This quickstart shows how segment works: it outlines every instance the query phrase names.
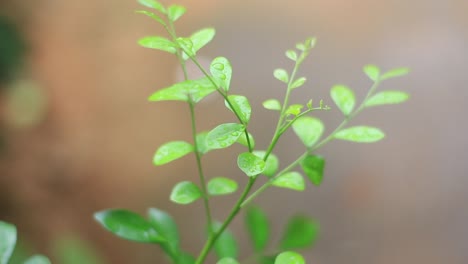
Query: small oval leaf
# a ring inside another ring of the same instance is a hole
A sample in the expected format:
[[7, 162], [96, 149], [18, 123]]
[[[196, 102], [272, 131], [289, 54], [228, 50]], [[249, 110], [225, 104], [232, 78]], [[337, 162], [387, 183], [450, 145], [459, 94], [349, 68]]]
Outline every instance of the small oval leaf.
[[276, 99], [269, 99], [265, 101], [262, 104], [264, 108], [270, 110], [274, 110], [278, 111], [281, 110], [281, 103]]
[[301, 254], [294, 252], [290, 251], [286, 251], [279, 254], [276, 258], [274, 264], [304, 264], [306, 263], [305, 260]]
[[201, 197], [202, 197], [202, 193], [198, 186], [195, 184], [189, 181], [182, 181], [184, 182], [179, 182], [173, 189], [170, 196], [170, 200], [176, 203], [181, 204], [189, 204], [195, 201]]
[[220, 260], [216, 263], [219, 264], [238, 264], [240, 263], [236, 260], [232, 258], [224, 258]]
[[187, 9], [183, 6], [179, 5], [172, 5], [167, 9], [168, 17], [169, 19], [174, 22], [178, 20], [181, 16], [185, 14], [186, 10]]
[[51, 264], [50, 260], [46, 257], [42, 255], [34, 255], [25, 261], [24, 264]]
[[292, 115], [296, 116], [300, 114], [302, 109], [304, 106], [300, 104], [293, 104], [288, 107], [286, 111], [286, 115]]
[[364, 126], [356, 126], [352, 127], [339, 131], [333, 136], [337, 139], [355, 142], [362, 143], [371, 143], [379, 141], [383, 139], [385, 135], [380, 129], [372, 127]]
[[[205, 28], [193, 33], [190, 37], [190, 38], [192, 45], [192, 50], [194, 54], [199, 50], [210, 42], [214, 37], [216, 32], [214, 28]], [[183, 54], [183, 59], [185, 60], [189, 58], [186, 54]]]
[[[272, 153], [270, 153], [270, 154], [266, 160], [265, 163], [265, 168], [263, 172], [261, 173], [268, 177], [270, 177], [274, 176], [277, 171], [279, 167], [279, 160], [277, 156]], [[252, 153], [258, 157], [262, 159], [263, 159], [266, 153], [266, 151], [253, 151]]]
[[314, 155], [308, 155], [305, 159], [301, 161], [301, 167], [309, 179], [314, 185], [318, 186], [322, 183], [324, 172], [325, 164], [325, 160], [322, 156]]
[[296, 249], [308, 247], [313, 245], [317, 238], [319, 230], [319, 224], [314, 220], [308, 217], [299, 215], [295, 216], [288, 221], [285, 231], [282, 238], [280, 242], [280, 248], [284, 250]]
[[222, 124], [210, 131], [206, 137], [206, 141], [207, 145], [210, 149], [219, 149], [226, 148], [230, 146], [235, 143], [242, 134], [244, 134], [245, 126], [241, 124], [233, 123], [225, 123], [227, 124]]
[[285, 83], [288, 83], [289, 81], [289, 76], [286, 70], [282, 69], [275, 69], [274, 72], [274, 77], [279, 80]]
[[403, 103], [409, 99], [409, 94], [399, 91], [381, 91], [374, 95], [366, 101], [364, 105], [367, 107], [382, 105], [395, 104]]
[[380, 70], [377, 66], [373, 65], [365, 65], [363, 69], [364, 73], [373, 81], [375, 82], [379, 80], [380, 76]]
[[389, 71], [382, 75], [382, 80], [387, 80], [387, 79], [399, 77], [407, 75], [410, 71], [410, 69], [405, 67], [401, 67], [403, 68], [396, 68]]
[[273, 180], [272, 185], [282, 188], [286, 188], [298, 191], [303, 191], [305, 188], [305, 183], [303, 178], [301, 174], [293, 171], [294, 172], [289, 172], [282, 174]]
[[122, 209], [111, 209], [103, 211], [94, 214], [94, 218], [106, 229], [118, 237], [128, 240], [146, 243], [160, 243], [166, 240], [160, 235], [157, 232], [150, 223], [138, 214]]
[[296, 61], [298, 56], [297, 55], [296, 51], [292, 50], [287, 50], [285, 54], [286, 54], [286, 58], [287, 57], [293, 61]]
[[227, 58], [223, 57], [216, 57], [211, 63], [210, 67], [210, 71], [218, 86], [220, 88], [224, 89], [225, 91], [229, 91], [231, 79], [232, 77], [232, 68], [231, 64]]
[[[249, 144], [248, 143], [247, 138], [245, 133], [241, 133], [243, 134], [238, 138], [236, 142], [244, 146], [248, 147]], [[255, 140], [253, 136], [249, 133], [248, 132], [248, 136], [250, 144], [252, 149], [255, 148]]]
[[151, 95], [148, 100], [151, 101], [183, 101], [187, 102], [191, 100], [192, 102], [197, 103], [207, 96], [216, 91], [216, 87], [211, 83], [208, 78], [204, 77], [196, 80], [189, 80], [178, 83], [166, 88], [159, 90]]
[[304, 85], [307, 79], [305, 77], [301, 77], [301, 78], [295, 80], [291, 86], [291, 89], [294, 89], [300, 87]]
[[166, 13], [166, 11], [163, 5], [157, 1], [155, 0], [138, 0], [139, 3], [144, 6], [155, 9], [159, 11], [164, 14]]
[[237, 161], [238, 166], [247, 176], [252, 177], [253, 177], [263, 172], [265, 168], [265, 163], [262, 159], [251, 153], [247, 152], [246, 152], [239, 155]]
[[207, 190], [209, 194], [214, 196], [219, 195], [224, 195], [233, 193], [237, 190], [238, 186], [237, 182], [231, 179], [222, 177], [218, 177], [210, 180], [207, 185]]
[[17, 230], [15, 226], [11, 224], [1, 221], [0, 222], [0, 264], [7, 264], [12, 254], [16, 244], [17, 238]]
[[[241, 120], [244, 124], [248, 124], [250, 120], [251, 114], [251, 108], [250, 104], [248, 100], [245, 96], [237, 95], [230, 95], [229, 94], [228, 99], [232, 105], [235, 111], [239, 116]], [[230, 108], [229, 104], [225, 101], [225, 103], [226, 107], [232, 111], [234, 111]]]
[[262, 252], [266, 248], [270, 235], [270, 224], [267, 216], [261, 208], [253, 206], [255, 207], [250, 207], [246, 210], [245, 221], [246, 227], [251, 240], [253, 244], [254, 250], [256, 252]]
[[330, 93], [332, 98], [335, 103], [345, 116], [347, 116], [353, 111], [355, 104], [355, 96], [353, 91], [348, 87], [344, 85], [336, 85], [332, 88]]
[[147, 37], [141, 38], [138, 42], [140, 46], [147, 48], [154, 49], [156, 49], [168, 52], [174, 54], [177, 52], [177, 46], [171, 41], [170, 40], [163, 37], [155, 36], [149, 36]]
[[[238, 254], [238, 245], [236, 241], [232, 232], [227, 229], [225, 229], [218, 238], [214, 245], [214, 249], [216, 254], [219, 258], [237, 258]], [[213, 225], [213, 231], [216, 232], [221, 228], [222, 224], [216, 221]]]
[[209, 132], [205, 131], [197, 134], [196, 138], [197, 148], [199, 153], [203, 155], [210, 151], [210, 149], [207, 144], [206, 142], [206, 138], [208, 133]]
[[310, 148], [319, 140], [323, 133], [325, 128], [321, 120], [317, 118], [306, 116], [304, 116], [297, 119], [292, 125], [294, 131], [306, 147]]
[[151, 12], [149, 12], [145, 10], [138, 10], [140, 11], [136, 11], [136, 13], [143, 14], [149, 17], [150, 17], [159, 23], [164, 26], [167, 26], [166, 22], [164, 22], [164, 20], [160, 18], [161, 17]]
[[194, 150], [192, 145], [191, 144], [184, 141], [174, 141], [163, 144], [159, 149], [156, 152], [153, 159], [153, 163], [158, 166], [161, 165], [168, 163], [172, 161], [180, 158], [190, 153]]

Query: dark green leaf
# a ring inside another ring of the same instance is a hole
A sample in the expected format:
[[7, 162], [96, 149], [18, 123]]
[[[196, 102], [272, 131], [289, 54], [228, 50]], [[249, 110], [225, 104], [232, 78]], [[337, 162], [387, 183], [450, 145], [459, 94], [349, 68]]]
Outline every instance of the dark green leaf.
[[303, 191], [305, 188], [305, 183], [303, 178], [301, 174], [297, 172], [289, 172], [282, 174], [274, 179], [272, 183], [274, 186], [282, 188], [286, 188], [298, 191]]
[[297, 53], [293, 50], [289, 50], [287, 51], [286, 52], [286, 56], [293, 61], [296, 61], [298, 56], [297, 57]]
[[94, 214], [94, 218], [107, 230], [121, 238], [134, 241], [146, 243], [160, 243], [166, 241], [153, 227], [150, 223], [139, 215], [129, 211], [121, 209], [112, 209], [103, 211]]
[[17, 231], [15, 226], [11, 224], [1, 221], [0, 222], [0, 264], [7, 264], [15, 247], [17, 239]]
[[287, 252], [282, 252], [282, 253], [278, 255], [274, 263], [275, 264], [304, 264], [306, 263], [305, 260], [301, 254], [295, 252], [289, 251], [285, 251]]
[[234, 180], [226, 178], [221, 177], [217, 177], [210, 180], [207, 185], [207, 190], [210, 195], [223, 195], [230, 194], [236, 191], [238, 187], [238, 184]]
[[153, 163], [158, 166], [165, 164], [185, 156], [190, 153], [194, 150], [191, 144], [184, 141], [173, 141], [164, 144], [161, 146], [159, 148], [156, 152], [153, 159]]
[[365, 106], [368, 107], [380, 105], [394, 104], [398, 104], [407, 101], [409, 98], [409, 94], [399, 91], [381, 91], [370, 98], [365, 102]]
[[232, 79], [232, 68], [231, 64], [227, 58], [223, 57], [216, 57], [211, 63], [210, 67], [210, 71], [217, 84], [219, 88], [223, 88], [226, 91], [228, 91], [230, 87], [231, 77]]
[[175, 254], [178, 250], [180, 241], [178, 227], [174, 220], [167, 212], [154, 208], [150, 208], [148, 211], [148, 219], [154, 228], [159, 234], [165, 238], [169, 247], [163, 248], [169, 254]]
[[295, 80], [291, 86], [291, 89], [294, 89], [300, 87], [304, 85], [306, 81], [306, 78], [305, 77], [301, 77], [301, 78]]
[[292, 125], [294, 131], [306, 147], [311, 147], [319, 140], [322, 135], [324, 131], [324, 126], [321, 120], [317, 118], [306, 116], [302, 116], [295, 121]]
[[46, 257], [41, 255], [35, 255], [33, 256], [24, 262], [24, 264], [51, 264], [50, 260]]
[[288, 107], [286, 111], [286, 115], [292, 115], [296, 116], [300, 114], [301, 112], [301, 110], [304, 106], [300, 104], [293, 104]]
[[347, 116], [353, 111], [355, 104], [355, 96], [353, 91], [348, 87], [344, 85], [335, 85], [331, 90], [331, 96], [333, 100], [335, 103], [345, 116]]
[[208, 78], [205, 77], [200, 79], [194, 80], [189, 80], [179, 83], [178, 83], [166, 88], [164, 88], [154, 93], [149, 97], [149, 101], [184, 101], [188, 102], [190, 100], [193, 102], [197, 103], [210, 94], [216, 91], [216, 87], [210, 82]]
[[361, 143], [371, 143], [379, 141], [383, 139], [385, 135], [380, 129], [372, 127], [364, 126], [356, 126], [352, 127], [339, 131], [333, 136], [338, 139], [344, 140]]
[[246, 152], [239, 155], [237, 161], [238, 166], [247, 176], [252, 177], [253, 177], [263, 172], [265, 168], [265, 163], [262, 159], [251, 153], [247, 152]]
[[202, 193], [198, 186], [195, 184], [189, 181], [182, 181], [184, 182], [179, 182], [173, 189], [170, 196], [170, 200], [176, 203], [181, 204], [189, 204], [197, 200], [201, 197], [202, 197]]
[[281, 110], [281, 104], [278, 100], [274, 99], [270, 99], [263, 102], [263, 107], [269, 110], [277, 110], [277, 111]]
[[[237, 113], [244, 124], [248, 124], [250, 120], [251, 114], [251, 108], [250, 104], [248, 100], [245, 96], [237, 95], [230, 95], [229, 94], [228, 99], [232, 105], [236, 113]], [[225, 102], [226, 107], [232, 111], [232, 110], [227, 102]]]
[[164, 20], [160, 18], [161, 17], [157, 15], [151, 12], [150, 12], [143, 10], [138, 10], [140, 11], [136, 11], [136, 13], [143, 14], [149, 17], [150, 17], [159, 23], [164, 26], [167, 26], [166, 22], [164, 22]]
[[245, 219], [245, 223], [251, 240], [252, 241], [255, 252], [262, 252], [266, 248], [270, 235], [270, 224], [267, 215], [258, 207], [249, 207], [246, 211]]
[[275, 69], [274, 72], [274, 77], [279, 80], [285, 83], [288, 83], [289, 81], [289, 76], [285, 69]]
[[175, 22], [176, 21], [186, 12], [186, 8], [184, 6], [176, 5], [172, 5], [168, 8], [167, 13], [168, 11], [168, 17], [171, 21]]
[[410, 71], [409, 68], [408, 68], [402, 67], [404, 68], [396, 68], [389, 71], [384, 74], [383, 75], [381, 79], [383, 80], [387, 80], [387, 79], [399, 77], [407, 75]]
[[316, 221], [305, 216], [295, 216], [289, 220], [282, 238], [280, 242], [280, 246], [282, 250], [297, 249], [312, 246], [316, 239], [318, 235], [319, 229], [319, 225]]
[[[238, 246], [236, 241], [232, 233], [227, 229], [225, 229], [219, 237], [217, 241], [215, 242], [214, 249], [216, 254], [220, 259], [225, 258], [237, 258], [238, 254]], [[213, 229], [216, 233], [221, 227], [221, 223], [217, 222], [216, 221], [213, 225]]]
[[[274, 176], [274, 175], [277, 171], [279, 167], [279, 160], [277, 156], [272, 153], [270, 153], [265, 163], [265, 168], [262, 174], [269, 177]], [[252, 153], [258, 157], [262, 159], [263, 159], [266, 153], [265, 151], [253, 151]]]
[[219, 149], [226, 148], [230, 146], [235, 143], [242, 134], [244, 134], [245, 126], [241, 124], [233, 123], [225, 123], [227, 124], [222, 124], [218, 126], [209, 132], [206, 139], [207, 146], [211, 149]]
[[301, 166], [304, 172], [312, 183], [318, 187], [321, 183], [323, 179], [325, 164], [325, 160], [322, 156], [314, 155], [308, 155], [305, 159], [301, 161]]
[[155, 9], [164, 14], [166, 13], [166, 11], [163, 5], [157, 1], [155, 0], [138, 0], [138, 2], [144, 6]]
[[224, 258], [220, 260], [216, 263], [219, 264], [238, 264], [240, 263], [236, 260], [232, 258]]
[[379, 80], [380, 76], [380, 70], [377, 66], [373, 65], [365, 65], [363, 69], [364, 73], [373, 81], [375, 82]]
[[[193, 55], [195, 55], [198, 50], [199, 50], [206, 45], [214, 38], [215, 34], [215, 29], [211, 28], [204, 28], [192, 34], [189, 39], [191, 40], [192, 46]], [[186, 61], [188, 58], [185, 53], [184, 55], [183, 53], [183, 57]]]
[[[237, 143], [248, 147], [247, 137], [246, 137], [245, 133], [241, 133], [243, 134], [238, 138]], [[253, 136], [249, 133], [248, 132], [249, 141], [252, 148], [255, 148], [255, 140]]]
[[148, 36], [150, 37], [145, 37], [139, 40], [139, 45], [140, 45], [147, 48], [156, 49], [168, 52], [174, 54], [175, 54], [177, 50], [177, 46], [171, 41], [165, 38], [157, 36]]

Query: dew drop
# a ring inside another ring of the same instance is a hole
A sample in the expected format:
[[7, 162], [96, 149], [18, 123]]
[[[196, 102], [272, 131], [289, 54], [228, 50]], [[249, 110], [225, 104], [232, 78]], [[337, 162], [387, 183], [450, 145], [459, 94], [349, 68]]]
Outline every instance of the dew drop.
[[214, 68], [217, 70], [221, 70], [219, 71], [224, 70], [224, 65], [221, 63], [216, 63], [213, 65], [213, 69]]

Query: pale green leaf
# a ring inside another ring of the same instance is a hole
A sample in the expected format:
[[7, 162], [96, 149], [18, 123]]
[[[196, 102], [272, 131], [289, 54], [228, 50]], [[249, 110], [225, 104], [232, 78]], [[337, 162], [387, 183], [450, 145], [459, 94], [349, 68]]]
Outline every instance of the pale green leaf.
[[1, 221], [0, 222], [0, 264], [7, 264], [15, 247], [17, 239], [17, 231], [15, 226], [11, 224]]
[[196, 51], [197, 51], [194, 46], [194, 44], [191, 38], [184, 38], [180, 37], [176, 39], [176, 41], [177, 43], [183, 51], [183, 55], [182, 53], [184, 60], [185, 60], [196, 55]]
[[301, 167], [309, 179], [314, 185], [318, 186], [322, 183], [324, 172], [325, 164], [325, 160], [323, 157], [316, 155], [307, 155], [305, 159], [301, 161]]
[[[234, 110], [239, 116], [241, 120], [244, 124], [248, 124], [250, 120], [251, 114], [251, 108], [250, 104], [248, 100], [245, 96], [237, 95], [229, 95], [228, 98], [234, 109]], [[225, 103], [226, 107], [232, 111], [233, 111], [229, 105], [227, 101], [225, 101]]]
[[246, 152], [239, 155], [237, 161], [238, 166], [247, 176], [252, 177], [256, 176], [264, 171], [266, 165], [264, 161], [260, 158], [253, 154], [248, 152]]
[[306, 78], [304, 77], [300, 77], [302, 78], [297, 79], [292, 83], [291, 88], [292, 89], [294, 89], [300, 87], [304, 85], [306, 81]]
[[364, 126], [356, 126], [352, 127], [339, 131], [333, 136], [337, 139], [361, 143], [370, 143], [379, 141], [383, 139], [385, 135], [380, 129], [372, 127]]
[[201, 132], [196, 136], [196, 140], [198, 151], [201, 154], [205, 154], [210, 151], [210, 149], [207, 144], [206, 139], [208, 132], [206, 131], [202, 132]]
[[179, 83], [173, 85], [169, 87], [159, 90], [151, 95], [148, 100], [151, 101], [191, 101], [197, 103], [207, 96], [216, 91], [216, 87], [211, 83], [207, 77], [203, 77], [203, 78], [195, 80], [189, 80]]
[[222, 124], [210, 131], [206, 137], [206, 141], [207, 145], [210, 149], [219, 149], [226, 148], [230, 146], [235, 143], [242, 134], [244, 134], [245, 126], [241, 124], [233, 123], [225, 123], [227, 124]]
[[189, 181], [182, 181], [184, 182], [179, 182], [172, 190], [170, 197], [170, 200], [176, 203], [181, 204], [189, 204], [197, 200], [201, 197], [202, 197], [202, 193], [198, 186], [195, 184]]
[[304, 264], [306, 263], [305, 260], [301, 254], [294, 252], [290, 251], [286, 251], [279, 254], [276, 258], [274, 264]]
[[403, 67], [401, 68], [396, 68], [389, 71], [383, 74], [381, 78], [383, 80], [387, 80], [387, 79], [399, 77], [407, 75], [410, 71], [410, 69], [408, 68]]
[[177, 50], [177, 46], [171, 41], [163, 37], [155, 36], [149, 36], [143, 38], [139, 40], [139, 45], [140, 45], [147, 48], [156, 49], [168, 52], [174, 54], [175, 54]]
[[286, 115], [292, 115], [296, 116], [300, 114], [302, 109], [304, 106], [300, 104], [293, 104], [288, 107], [286, 111]]
[[[236, 142], [244, 146], [248, 147], [249, 145], [245, 133], [241, 133], [243, 134], [238, 138]], [[252, 134], [248, 133], [248, 136], [250, 144], [252, 149], [255, 148], [255, 140]]]
[[159, 23], [164, 26], [167, 26], [166, 22], [162, 19], [161, 18], [161, 17], [151, 12], [143, 10], [138, 10], [140, 11], [136, 11], [136, 13], [143, 14], [149, 17], [150, 17]]
[[353, 111], [356, 102], [354, 92], [348, 87], [344, 85], [337, 85], [333, 86], [330, 92], [332, 98], [335, 103], [345, 116], [347, 116]]
[[236, 260], [232, 258], [224, 258], [220, 260], [216, 263], [219, 264], [238, 264], [240, 263]]
[[[192, 44], [192, 50], [193, 54], [192, 56], [196, 54], [199, 50], [210, 42], [214, 38], [215, 34], [215, 29], [211, 28], [204, 28], [192, 34], [189, 39]], [[183, 57], [184, 61], [185, 60], [189, 58], [184, 52]]]
[[367, 107], [382, 105], [395, 104], [403, 103], [409, 99], [409, 94], [406, 93], [401, 91], [392, 91], [388, 90], [390, 91], [381, 91], [374, 95], [366, 101], [364, 105]]
[[373, 65], [365, 65], [363, 69], [364, 73], [373, 81], [375, 82], [379, 80], [380, 76], [380, 70], [377, 66]]
[[238, 186], [237, 182], [231, 179], [222, 177], [218, 177], [210, 180], [207, 185], [207, 190], [209, 194], [214, 196], [219, 195], [224, 195], [233, 193], [237, 190]]
[[153, 163], [158, 166], [161, 165], [166, 164], [170, 162], [180, 158], [192, 152], [193, 152], [194, 148], [191, 144], [184, 141], [173, 141], [164, 144], [158, 148], [153, 158]]
[[186, 9], [184, 6], [178, 5], [171, 5], [168, 9], [167, 11], [169, 19], [174, 22], [178, 20], [184, 13], [185, 15]]
[[[270, 154], [266, 160], [265, 163], [265, 168], [262, 174], [269, 177], [274, 176], [277, 171], [279, 167], [279, 160], [277, 156], [272, 153], [270, 153]], [[253, 151], [252, 153], [258, 157], [262, 159], [263, 159], [266, 153], [266, 151]]]
[[270, 235], [270, 224], [267, 216], [264, 211], [257, 207], [249, 207], [246, 211], [245, 217], [245, 221], [246, 227], [254, 248], [255, 252], [262, 252], [266, 248]]
[[223, 57], [216, 57], [211, 63], [210, 67], [210, 71], [218, 86], [218, 87], [223, 89], [226, 91], [228, 91], [230, 87], [230, 84], [232, 76], [232, 68], [231, 64], [227, 58]]
[[302, 116], [295, 121], [292, 125], [294, 131], [306, 147], [311, 147], [319, 140], [323, 133], [325, 128], [321, 120], [317, 118], [313, 117], [306, 116]]
[[51, 264], [50, 260], [46, 257], [42, 255], [34, 255], [25, 261], [24, 264]]
[[291, 50], [287, 50], [286, 52], [286, 56], [293, 61], [296, 61], [298, 56], [296, 52], [297, 51]]
[[275, 69], [274, 72], [274, 77], [279, 80], [285, 83], [288, 83], [289, 81], [289, 76], [285, 69]]
[[159, 2], [155, 0], [138, 0], [139, 3], [144, 6], [155, 9], [164, 14], [166, 13], [166, 11], [163, 5]]
[[303, 191], [305, 188], [305, 183], [303, 177], [300, 173], [296, 172], [292, 171], [294, 172], [289, 172], [282, 174], [274, 179], [272, 183], [272, 185], [278, 187], [291, 189], [299, 191]]
[[262, 104], [265, 109], [272, 110], [277, 110], [277, 111], [281, 110], [281, 103], [276, 99], [269, 99], [265, 101]]

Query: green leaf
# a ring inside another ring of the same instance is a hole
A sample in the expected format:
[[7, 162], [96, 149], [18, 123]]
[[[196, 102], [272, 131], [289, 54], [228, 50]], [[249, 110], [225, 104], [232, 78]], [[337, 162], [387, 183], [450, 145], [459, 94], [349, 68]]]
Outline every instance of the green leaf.
[[365, 65], [363, 69], [364, 73], [373, 81], [375, 82], [379, 80], [380, 76], [380, 70], [377, 66], [373, 65]]
[[230, 84], [232, 76], [232, 68], [231, 64], [227, 58], [223, 57], [216, 57], [211, 63], [210, 67], [210, 71], [218, 86], [226, 91], [230, 90]]
[[166, 164], [170, 162], [180, 158], [192, 152], [193, 152], [194, 148], [191, 144], [184, 141], [174, 141], [163, 144], [159, 148], [156, 152], [153, 159], [153, 163], [158, 166], [161, 165]]
[[319, 225], [316, 221], [305, 216], [295, 216], [289, 220], [282, 238], [280, 242], [280, 248], [284, 250], [304, 248], [307, 247], [312, 246], [316, 239], [318, 235], [319, 229]]
[[[215, 34], [215, 29], [211, 28], [204, 28], [192, 34], [189, 39], [191, 40], [192, 46], [192, 50], [193, 54], [192, 56], [196, 54], [200, 49], [206, 45], [214, 38]], [[185, 60], [189, 58], [186, 54], [183, 54], [183, 59]]]
[[325, 164], [325, 160], [322, 156], [314, 155], [308, 155], [305, 159], [301, 161], [301, 166], [304, 172], [312, 183], [318, 187], [321, 183], [323, 179]]
[[281, 104], [278, 100], [274, 99], [268, 99], [262, 103], [264, 108], [270, 110], [277, 110], [277, 111], [281, 110]]
[[208, 132], [206, 131], [202, 132], [200, 132], [196, 137], [196, 142], [198, 150], [199, 153], [203, 155], [210, 151], [210, 149], [207, 144], [206, 141], [206, 139]]
[[304, 106], [300, 104], [293, 104], [288, 107], [286, 111], [286, 115], [292, 115], [296, 116], [300, 114], [302, 109]]
[[253, 244], [254, 250], [257, 253], [262, 252], [266, 248], [270, 235], [271, 230], [270, 229], [270, 224], [267, 216], [264, 211], [258, 207], [252, 206], [254, 207], [249, 207], [246, 211], [245, 218], [245, 222], [248, 233]]
[[1, 221], [0, 222], [0, 264], [7, 264], [11, 256], [16, 244], [17, 238], [17, 231], [15, 226], [11, 224]]
[[355, 142], [362, 143], [371, 143], [379, 141], [383, 139], [385, 135], [380, 129], [372, 127], [364, 126], [356, 126], [352, 127], [339, 131], [333, 136], [337, 139]]
[[[277, 156], [272, 153], [270, 153], [270, 154], [266, 160], [265, 163], [265, 168], [263, 172], [261, 173], [264, 174], [266, 176], [270, 177], [274, 176], [277, 171], [279, 167], [279, 160]], [[262, 159], [263, 159], [266, 153], [266, 151], [253, 151], [252, 153], [258, 157]]]
[[102, 257], [98, 254], [91, 244], [82, 239], [75, 235], [67, 235], [65, 236], [60, 236], [58, 240], [54, 240], [53, 254], [56, 258], [56, 263], [69, 264], [96, 264], [103, 263]]
[[266, 165], [264, 161], [260, 158], [253, 154], [248, 152], [246, 152], [239, 155], [237, 161], [238, 166], [247, 176], [252, 177], [256, 176], [264, 171]]
[[293, 61], [296, 61], [298, 56], [296, 52], [293, 50], [287, 50], [286, 52], [286, 56]]
[[[237, 139], [237, 143], [238, 143], [247, 147], [248, 147], [247, 137], [246, 137], [245, 133], [241, 133], [243, 134]], [[249, 133], [248, 132], [249, 141], [252, 148], [255, 148], [255, 140], [253, 136]]]
[[274, 72], [274, 77], [279, 80], [285, 83], [288, 83], [289, 81], [289, 76], [286, 70], [282, 69], [275, 69]]
[[161, 89], [154, 93], [149, 97], [149, 101], [183, 101], [187, 102], [191, 100], [192, 102], [197, 103], [207, 96], [216, 91], [216, 88], [207, 77], [195, 80], [189, 80], [178, 83], [166, 88]]
[[399, 91], [381, 91], [370, 98], [366, 101], [364, 105], [367, 107], [382, 105], [403, 103], [409, 99], [409, 94]]
[[169, 19], [174, 22], [178, 20], [181, 16], [185, 14], [186, 10], [187, 9], [183, 6], [179, 5], [172, 5], [167, 9], [168, 17]]
[[335, 85], [331, 90], [331, 96], [333, 100], [335, 103], [345, 116], [347, 116], [353, 111], [355, 104], [355, 96], [353, 91], [348, 87], [344, 85]]
[[292, 190], [301, 191], [305, 190], [305, 183], [303, 178], [301, 174], [297, 172], [289, 172], [282, 174], [273, 180], [272, 185], [276, 186], [276, 187], [292, 189]]
[[382, 75], [381, 80], [387, 80], [387, 79], [399, 77], [407, 75], [410, 71], [410, 69], [408, 68], [403, 67], [401, 68], [396, 68], [389, 71]]
[[294, 131], [306, 147], [310, 148], [319, 140], [322, 135], [324, 131], [324, 126], [321, 120], [317, 118], [306, 116], [302, 116], [295, 121], [292, 125]]
[[226, 148], [230, 146], [236, 142], [240, 136], [244, 133], [245, 127], [244, 125], [235, 123], [225, 123], [227, 124], [222, 124], [210, 131], [206, 137], [206, 143], [210, 149], [219, 149]]
[[291, 86], [291, 89], [294, 89], [300, 87], [304, 85], [306, 81], [306, 78], [305, 77], [301, 77], [301, 78], [295, 80]]
[[[226, 228], [218, 238], [214, 245], [214, 249], [217, 256], [222, 259], [223, 258], [237, 258], [238, 254], [238, 246], [236, 241], [232, 233], [227, 229]], [[221, 223], [217, 222], [216, 221], [213, 225], [213, 229], [215, 233], [216, 232], [221, 229]]]
[[164, 26], [167, 26], [166, 22], [157, 15], [151, 12], [150, 12], [143, 10], [138, 10], [140, 11], [136, 11], [136, 13], [143, 14], [149, 17], [150, 17], [159, 23]]
[[176, 259], [176, 264], [194, 264], [196, 260], [195, 259], [191, 254], [185, 252], [181, 252], [181, 254], [180, 252], [177, 261]]
[[202, 193], [198, 186], [195, 184], [189, 181], [182, 181], [184, 182], [179, 182], [173, 189], [170, 196], [170, 200], [176, 203], [181, 204], [189, 204], [195, 201], [201, 197], [202, 197]]
[[166, 11], [163, 5], [157, 1], [153, 0], [138, 0], [139, 3], [144, 6], [155, 9], [164, 14], [166, 14]]
[[168, 52], [174, 54], [177, 52], [177, 46], [171, 41], [163, 37], [155, 36], [150, 36], [142, 38], [138, 41], [139, 45], [146, 48], [156, 49]]
[[238, 186], [237, 182], [231, 179], [226, 178], [222, 177], [218, 177], [210, 180], [207, 185], [207, 190], [209, 194], [214, 196], [219, 195], [224, 195], [233, 193], [237, 190]]
[[196, 49], [194, 48], [194, 44], [192, 40], [189, 38], [184, 38], [180, 37], [176, 39], [176, 41], [179, 46], [183, 51], [183, 52], [182, 56], [184, 60], [186, 60], [190, 57], [194, 57], [196, 54]]
[[46, 257], [42, 255], [34, 255], [24, 262], [24, 264], [51, 264], [50, 260]]
[[303, 257], [303, 256], [298, 253], [290, 251], [285, 251], [287, 252], [282, 252], [282, 253], [278, 255], [274, 263], [275, 264], [304, 264], [306, 263], [304, 258]]
[[160, 243], [166, 241], [153, 227], [149, 222], [136, 213], [121, 209], [111, 209], [103, 211], [94, 214], [94, 218], [106, 229], [118, 237], [128, 240], [146, 243]]
[[[244, 124], [248, 124], [250, 120], [251, 114], [251, 108], [250, 104], [248, 100], [245, 96], [237, 95], [230, 95], [229, 94], [228, 99], [232, 105], [235, 111], [239, 116], [241, 120]], [[226, 100], [225, 103], [226, 107], [232, 111], [232, 110]]]
[[166, 253], [171, 254], [177, 254], [180, 242], [179, 233], [177, 225], [174, 220], [167, 212], [154, 208], [150, 208], [148, 211], [148, 219], [151, 224], [156, 231], [164, 237], [167, 242], [168, 247], [163, 247]]
[[238, 264], [240, 263], [236, 260], [232, 258], [224, 258], [220, 260], [216, 263], [219, 264]]

